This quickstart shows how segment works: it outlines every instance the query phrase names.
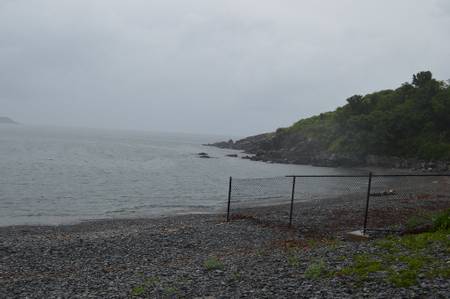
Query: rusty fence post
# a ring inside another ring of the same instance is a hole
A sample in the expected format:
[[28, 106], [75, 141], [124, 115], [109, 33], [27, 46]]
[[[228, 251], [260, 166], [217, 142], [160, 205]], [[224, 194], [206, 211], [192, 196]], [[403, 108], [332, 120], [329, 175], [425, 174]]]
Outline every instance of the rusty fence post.
[[367, 193], [366, 200], [365, 213], [364, 220], [363, 233], [365, 236], [367, 228], [368, 213], [369, 209], [369, 205], [371, 190], [372, 176], [372, 172], [369, 172], [369, 176]]
[[230, 220], [230, 209], [231, 199], [232, 183], [232, 178], [230, 175], [229, 180], [229, 184], [228, 195], [227, 212], [227, 222], [231, 221]]
[[295, 192], [295, 190], [296, 178], [297, 177], [293, 176], [292, 186], [291, 199], [290, 211], [289, 222], [289, 227], [293, 226], [292, 225], [293, 209], [294, 202]]

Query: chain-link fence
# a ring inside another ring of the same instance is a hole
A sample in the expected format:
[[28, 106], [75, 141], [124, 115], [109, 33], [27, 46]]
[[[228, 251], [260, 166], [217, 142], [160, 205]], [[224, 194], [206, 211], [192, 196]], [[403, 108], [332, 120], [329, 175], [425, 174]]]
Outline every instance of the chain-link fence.
[[450, 208], [450, 175], [427, 175], [373, 175], [371, 178], [371, 184], [369, 196], [367, 198], [367, 210], [363, 230], [395, 230], [401, 227], [405, 228], [411, 219], [419, 217], [424, 217], [434, 211], [443, 209]]
[[404, 226], [411, 216], [427, 211], [450, 207], [450, 175], [374, 175], [370, 173], [366, 175], [311, 175], [242, 179], [230, 178], [227, 215], [227, 220], [250, 218], [261, 222], [282, 224], [291, 226], [295, 225], [306, 230], [324, 230], [361, 228], [365, 231], [370, 230], [394, 230], [400, 226]]

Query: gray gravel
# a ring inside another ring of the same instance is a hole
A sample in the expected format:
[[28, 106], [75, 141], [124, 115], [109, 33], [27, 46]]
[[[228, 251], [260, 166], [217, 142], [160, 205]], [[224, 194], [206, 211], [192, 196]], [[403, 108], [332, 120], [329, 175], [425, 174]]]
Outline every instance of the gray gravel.
[[[304, 203], [296, 205], [295, 226], [290, 229], [286, 227], [287, 212], [285, 206], [262, 208], [250, 215], [248, 209], [235, 214], [233, 222], [225, 223], [223, 215], [192, 215], [155, 219], [142, 219], [86, 222], [81, 224], [60, 226], [17, 226], [0, 228], [0, 298], [118, 298], [137, 297], [160, 298], [193, 298], [197, 297], [226, 298], [374, 298], [449, 298], [450, 280], [421, 278], [418, 285], [406, 288], [397, 288], [383, 281], [371, 280], [358, 284], [347, 277], [334, 276], [317, 279], [307, 278], [305, 272], [309, 265], [320, 259], [324, 261], [327, 267], [339, 268], [348, 264], [347, 258], [350, 254], [369, 253], [374, 250], [373, 241], [361, 243], [343, 241], [342, 234], [350, 229], [360, 228], [360, 217], [356, 217], [352, 208], [353, 198], [325, 202]], [[218, 269], [208, 269], [203, 265], [207, 258], [215, 258], [220, 262]], [[449, 206], [449, 201], [442, 200], [429, 203], [430, 210]], [[443, 260], [449, 260], [449, 251], [437, 252]], [[295, 251], [290, 247], [295, 243]]]

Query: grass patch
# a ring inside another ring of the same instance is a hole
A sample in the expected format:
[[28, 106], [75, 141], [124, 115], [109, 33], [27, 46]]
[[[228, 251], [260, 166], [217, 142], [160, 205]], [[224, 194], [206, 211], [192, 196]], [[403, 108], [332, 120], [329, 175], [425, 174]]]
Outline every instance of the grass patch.
[[286, 253], [287, 255], [286, 260], [287, 258], [287, 263], [290, 267], [294, 268], [298, 268], [300, 265], [300, 259], [299, 257], [300, 247], [288, 247]]
[[146, 278], [144, 284], [148, 287], [153, 287], [160, 283], [160, 278], [156, 276], [153, 276]]
[[231, 280], [235, 282], [237, 282], [241, 280], [242, 276], [240, 272], [238, 271], [234, 271], [231, 276]]
[[326, 275], [328, 272], [325, 262], [323, 260], [319, 260], [310, 264], [307, 268], [304, 273], [306, 278], [315, 280], [320, 278]]
[[300, 266], [300, 260], [298, 256], [294, 254], [289, 254], [287, 257], [287, 262], [290, 267], [297, 268]]
[[223, 263], [217, 258], [215, 257], [211, 257], [204, 261], [203, 266], [206, 270], [210, 271], [215, 270], [223, 270], [224, 266]]
[[367, 255], [358, 255], [354, 257], [354, 262], [352, 266], [346, 267], [339, 271], [340, 275], [352, 276], [358, 280], [367, 280], [370, 274], [383, 270], [383, 267], [381, 262], [372, 258]]
[[375, 242], [375, 246], [376, 246], [381, 249], [383, 249], [389, 252], [390, 253], [395, 253], [400, 251], [400, 248], [395, 240], [395, 239], [390, 238], [386, 238], [386, 239], [379, 240]]
[[442, 252], [442, 250], [450, 250], [450, 229], [443, 230], [441, 229], [434, 232], [429, 232], [418, 234], [399, 237], [389, 237], [385, 239], [374, 242], [375, 246], [380, 250], [375, 251], [372, 255], [355, 255], [350, 265], [336, 272], [335, 275], [340, 276], [350, 276], [359, 282], [370, 279], [372, 273], [380, 273], [376, 279], [380, 279], [392, 284], [396, 287], [407, 287], [418, 284], [420, 273], [430, 279], [438, 277], [445, 278], [450, 278], [450, 266], [444, 261], [432, 256], [434, 252]]
[[258, 249], [260, 248], [256, 249], [255, 254], [257, 257], [262, 257], [264, 254], [264, 250], [262, 249]]
[[177, 295], [178, 291], [175, 287], [170, 286], [165, 288], [164, 288], [163, 292], [164, 296], [168, 297], [172, 297]]
[[439, 213], [432, 217], [433, 227], [433, 228], [435, 231], [444, 230], [449, 230], [450, 228], [450, 209], [447, 209], [446, 211]]
[[[181, 284], [188, 281], [183, 277], [174, 279], [171, 283], [162, 282], [159, 277], [155, 276], [147, 277], [142, 284], [134, 287], [131, 290], [131, 297], [137, 297], [154, 298], [155, 296], [158, 298], [176, 298], [179, 294], [177, 287], [180, 287], [180, 283]], [[155, 295], [153, 292], [155, 291], [160, 295]]]
[[424, 249], [431, 245], [430, 234], [431, 233], [423, 233], [421, 234], [404, 236], [404, 237], [398, 239], [398, 245], [402, 247], [407, 249], [411, 251], [419, 251]]
[[438, 277], [446, 279], [450, 279], [450, 266], [445, 264], [444, 265], [440, 264], [435, 266], [434, 269], [427, 273], [426, 274], [427, 277], [430, 278]]
[[432, 246], [435, 244], [443, 245], [447, 247], [450, 246], [450, 241], [449, 237], [450, 230], [439, 230], [435, 232], [430, 232], [413, 235], [408, 235], [397, 239], [398, 245], [413, 251], [417, 251], [425, 249]]
[[330, 249], [334, 249], [333, 250], [342, 245], [342, 241], [337, 239], [325, 239], [324, 241], [325, 245], [329, 247]]
[[134, 296], [142, 296], [148, 289], [156, 287], [160, 282], [160, 281], [159, 277], [155, 276], [151, 276], [151, 277], [146, 278], [143, 283], [143, 284], [133, 287], [131, 291], [131, 295]]
[[387, 280], [391, 283], [396, 287], [408, 287], [416, 284], [417, 282], [418, 272], [417, 270], [409, 269], [402, 269], [404, 270], [395, 271], [393, 270], [389, 271], [389, 274]]
[[408, 219], [405, 225], [406, 229], [410, 231], [421, 227], [427, 226], [431, 226], [432, 224], [432, 219], [431, 215], [423, 214], [424, 215], [420, 215], [414, 216]]
[[320, 243], [321, 243], [320, 240], [314, 239], [308, 239], [306, 243], [307, 243], [308, 248], [314, 249], [313, 248], [319, 247]]
[[139, 296], [143, 295], [146, 291], [146, 289], [144, 285], [142, 285], [134, 287], [131, 291], [131, 295], [134, 296]]

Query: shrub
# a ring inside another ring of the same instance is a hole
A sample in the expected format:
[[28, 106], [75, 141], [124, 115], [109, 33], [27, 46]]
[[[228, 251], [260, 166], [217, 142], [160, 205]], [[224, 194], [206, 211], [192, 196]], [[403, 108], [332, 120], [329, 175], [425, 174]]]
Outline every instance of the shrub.
[[436, 215], [436, 216], [432, 218], [433, 226], [433, 228], [435, 231], [440, 230], [446, 230], [450, 229], [450, 209], [449, 209], [445, 211]]

